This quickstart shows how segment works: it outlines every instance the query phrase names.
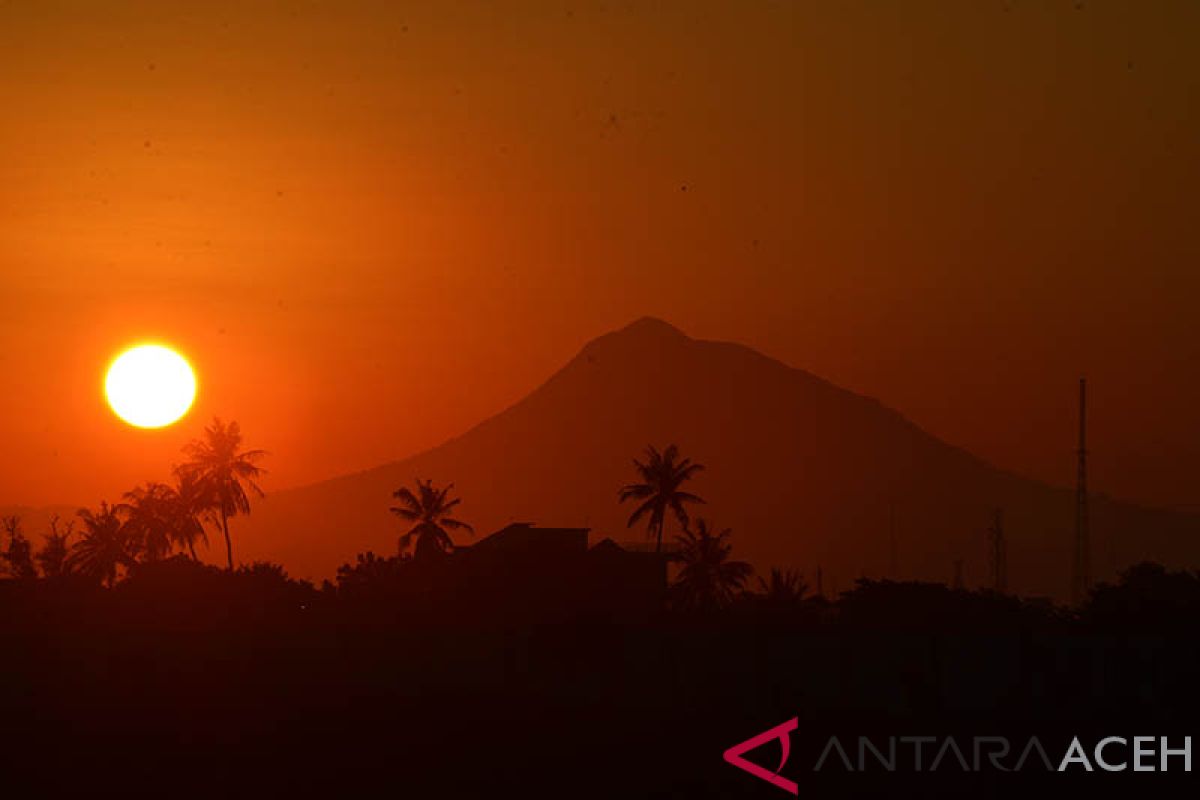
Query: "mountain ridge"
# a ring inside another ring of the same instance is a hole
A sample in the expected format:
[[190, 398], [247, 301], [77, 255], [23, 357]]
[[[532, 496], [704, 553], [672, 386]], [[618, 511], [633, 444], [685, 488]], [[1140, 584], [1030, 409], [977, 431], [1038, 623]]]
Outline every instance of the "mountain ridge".
[[[328, 577], [336, 564], [351, 561], [357, 551], [393, 552], [401, 528], [387, 512], [391, 491], [418, 477], [456, 483], [464, 516], [484, 534], [514, 520], [591, 527], [597, 535], [629, 539], [643, 535], [625, 528], [626, 509], [616, 504], [618, 486], [632, 478], [631, 461], [649, 445], [678, 444], [684, 453], [709, 466], [692, 488], [710, 501], [695, 512], [734, 529], [734, 550], [760, 567], [788, 565], [837, 577], [843, 587], [859, 575], [889, 575], [888, 538], [895, 529], [901, 553], [898, 577], [950, 581], [955, 560], [966, 562], [968, 583], [980, 585], [987, 575], [984, 533], [993, 507], [1004, 507], [1009, 521], [1014, 588], [1027, 593], [1061, 595], [1066, 588], [1074, 492], [1002, 470], [966, 450], [938, 439], [877, 399], [851, 391], [738, 343], [694, 339], [660, 319], [642, 318], [585, 343], [574, 356], [525, 397], [438, 446], [367, 469], [271, 494], [248, 519], [238, 519], [234, 535], [244, 557], [276, 558], [311, 576]], [[1099, 575], [1107, 575], [1140, 554], [1168, 562], [1197, 556], [1181, 536], [1200, 530], [1194, 517], [1096, 498]], [[345, 521], [337, 526], [324, 519], [331, 514]]]
[[575, 355], [528, 394], [511, 404], [440, 443], [399, 458], [361, 469], [270, 492], [271, 497], [376, 472], [421, 457], [468, 436], [473, 432], [522, 403], [586, 355], [591, 348], [612, 337], [637, 334], [642, 331], [653, 331], [661, 335], [701, 344], [732, 348], [750, 357], [760, 359], [765, 363], [794, 373], [822, 385], [835, 392], [875, 407], [882, 412], [891, 415], [897, 421], [978, 462], [985, 467], [1010, 474], [1016, 478], [1038, 483], [1048, 488], [1067, 488], [1023, 476], [1014, 471], [1001, 468], [960, 446], [946, 441], [926, 431], [901, 413], [874, 396], [847, 389], [803, 368], [794, 366], [739, 342], [716, 339], [700, 339], [689, 336], [675, 326], [657, 317], [643, 316], [620, 328], [598, 336], [585, 343]]

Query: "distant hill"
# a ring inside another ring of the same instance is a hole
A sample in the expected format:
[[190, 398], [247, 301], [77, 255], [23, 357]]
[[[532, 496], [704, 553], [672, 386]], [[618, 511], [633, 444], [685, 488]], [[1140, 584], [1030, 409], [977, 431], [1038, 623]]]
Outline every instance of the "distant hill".
[[[524, 400], [433, 450], [370, 470], [275, 494], [259, 503], [251, 517], [234, 522], [235, 547], [240, 557], [280, 560], [296, 574], [323, 579], [363, 550], [392, 554], [401, 528], [388, 509], [391, 491], [417, 477], [453, 482], [464, 500], [460, 513], [483, 535], [515, 519], [556, 526], [589, 526], [596, 535], [628, 540], [644, 537], [643, 529], [625, 530], [630, 509], [617, 504], [618, 487], [632, 478], [631, 461], [649, 444], [677, 443], [684, 453], [707, 465], [692, 487], [709, 502], [697, 512], [733, 529], [736, 552], [762, 569], [778, 564], [799, 567], [811, 579], [820, 564], [827, 589], [847, 589], [858, 576], [886, 577], [890, 574], [889, 520], [895, 518], [898, 577], [950, 581], [955, 559], [963, 559], [967, 585], [981, 585], [987, 577], [986, 531], [992, 507], [1004, 507], [1012, 591], [1061, 597], [1068, 588], [1074, 493], [1011, 475], [929, 435], [887, 407], [737, 344], [692, 339], [663, 321], [646, 318], [590, 342], [568, 364]], [[1101, 578], [1130, 563], [1147, 558], [1183, 566], [1200, 564], [1200, 517], [1093, 499], [1094, 572]]]

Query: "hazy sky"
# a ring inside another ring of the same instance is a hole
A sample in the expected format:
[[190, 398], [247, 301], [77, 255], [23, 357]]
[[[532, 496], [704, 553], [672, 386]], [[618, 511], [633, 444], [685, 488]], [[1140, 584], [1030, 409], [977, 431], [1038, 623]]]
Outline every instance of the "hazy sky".
[[[1196, 320], [1200, 259], [1196, 192], [1200, 182], [1200, 4], [1136, 2], [427, 3], [69, 3], [0, 1], [0, 404], [0, 503], [94, 502], [164, 473], [181, 445], [213, 413], [239, 419], [254, 445], [270, 449], [273, 489], [371, 466], [437, 443], [523, 396], [594, 336], [650, 313], [696, 336], [738, 340], [897, 408], [926, 429], [1007, 468], [1062, 484], [1073, 481], [1075, 380], [1085, 372], [1093, 384], [1093, 481], [1097, 491], [1200, 509], [1200, 325]], [[176, 343], [199, 369], [201, 401], [185, 423], [154, 434], [125, 427], [106, 409], [100, 389], [104, 365], [124, 345], [145, 336]]]

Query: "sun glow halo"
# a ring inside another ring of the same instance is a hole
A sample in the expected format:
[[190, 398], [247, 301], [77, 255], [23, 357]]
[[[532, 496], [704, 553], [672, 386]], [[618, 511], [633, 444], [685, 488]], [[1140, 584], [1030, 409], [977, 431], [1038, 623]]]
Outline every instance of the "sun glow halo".
[[142, 428], [159, 428], [171, 424], [185, 415], [193, 403], [196, 392], [196, 380], [192, 368], [182, 356], [170, 348], [160, 345], [148, 344], [134, 347], [125, 351], [112, 362], [106, 375], [105, 392], [109, 405], [117, 416], [131, 425]]

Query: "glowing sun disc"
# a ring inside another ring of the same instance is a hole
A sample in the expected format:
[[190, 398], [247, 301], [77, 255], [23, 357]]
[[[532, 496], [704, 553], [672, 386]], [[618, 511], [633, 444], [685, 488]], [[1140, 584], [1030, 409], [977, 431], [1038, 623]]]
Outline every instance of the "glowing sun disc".
[[113, 361], [108, 370], [105, 381], [105, 392], [109, 405], [117, 416], [133, 426], [144, 428], [158, 428], [171, 424], [185, 415], [193, 403], [196, 392], [196, 380], [192, 368], [182, 356], [169, 348], [159, 345], [141, 345], [125, 351]]

